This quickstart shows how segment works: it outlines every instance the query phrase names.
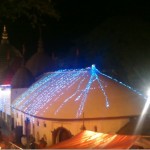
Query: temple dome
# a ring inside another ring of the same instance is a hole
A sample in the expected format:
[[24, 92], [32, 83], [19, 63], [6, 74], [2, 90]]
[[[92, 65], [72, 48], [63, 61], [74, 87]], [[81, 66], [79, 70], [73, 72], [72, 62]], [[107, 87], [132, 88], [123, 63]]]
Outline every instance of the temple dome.
[[1, 85], [4, 79], [5, 81], [5, 76], [3, 76], [4, 72], [6, 72], [7, 69], [10, 68], [14, 71], [12, 72], [14, 72], [19, 68], [21, 59], [22, 57], [20, 52], [13, 46], [9, 43], [7, 33], [6, 28], [4, 25], [3, 35], [2, 33], [2, 38], [0, 46], [0, 81]]
[[91, 67], [86, 69], [76, 70], [63, 70], [45, 74], [43, 77], [36, 82], [22, 95], [13, 102], [13, 107], [32, 116], [43, 117], [41, 118], [58, 119], [69, 119], [82, 118], [83, 112], [85, 118], [89, 119], [100, 118], [123, 117], [138, 116], [140, 115], [146, 101], [144, 97], [139, 93], [131, 88], [120, 82], [118, 82], [110, 77], [105, 75], [100, 72], [95, 68]]
[[23, 67], [20, 67], [13, 77], [12, 80], [11, 84], [12, 88], [26, 88], [30, 86], [31, 86], [32, 82], [33, 84], [35, 80], [34, 79], [33, 75], [32, 74], [26, 67], [22, 66]]
[[50, 65], [50, 57], [46, 53], [43, 48], [41, 39], [39, 40], [38, 51], [27, 61], [26, 66], [32, 73], [34, 77], [36, 77], [44, 73], [45, 72], [49, 71]]
[[21, 53], [13, 46], [9, 43], [8, 37], [7, 34], [6, 28], [4, 25], [4, 32], [3, 30], [2, 38], [0, 46], [0, 66], [3, 67], [6, 63], [8, 66], [8, 62], [10, 66], [11, 65], [16, 57], [21, 57]]

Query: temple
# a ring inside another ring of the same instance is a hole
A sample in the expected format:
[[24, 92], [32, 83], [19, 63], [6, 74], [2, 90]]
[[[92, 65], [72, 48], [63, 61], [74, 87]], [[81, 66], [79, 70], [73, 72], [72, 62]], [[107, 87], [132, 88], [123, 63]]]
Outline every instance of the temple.
[[[31, 134], [35, 139], [36, 143], [39, 143], [41, 139], [45, 140], [48, 146], [58, 143], [64, 140], [68, 139], [86, 129], [94, 132], [113, 133], [113, 134], [121, 132], [125, 134], [125, 127], [139, 118], [145, 105], [147, 98], [136, 90], [103, 73], [97, 69], [95, 65], [81, 69], [67, 69], [55, 71], [53, 72], [47, 69], [50, 67], [50, 58], [44, 51], [41, 39], [39, 41], [38, 50], [26, 63], [16, 67], [11, 77], [11, 81], [9, 78], [9, 84], [4, 84], [7, 80], [6, 75], [2, 76], [3, 72], [8, 68], [12, 69], [15, 64], [15, 59], [23, 58], [17, 50], [12, 47], [12, 51], [8, 51], [7, 46], [9, 44], [5, 26], [4, 28], [0, 50], [0, 57], [3, 57], [3, 62], [0, 58], [0, 64], [4, 67], [2, 72], [1, 70], [0, 101], [0, 109], [1, 117], [8, 123], [10, 130], [15, 130], [17, 139], [21, 140], [22, 135], [26, 135], [27, 139]], [[150, 114], [148, 110], [146, 114]], [[141, 129], [137, 134], [141, 133]], [[134, 134], [133, 130], [130, 134]], [[8, 56], [5, 59], [4, 56]], [[7, 73], [9, 76], [9, 71]]]

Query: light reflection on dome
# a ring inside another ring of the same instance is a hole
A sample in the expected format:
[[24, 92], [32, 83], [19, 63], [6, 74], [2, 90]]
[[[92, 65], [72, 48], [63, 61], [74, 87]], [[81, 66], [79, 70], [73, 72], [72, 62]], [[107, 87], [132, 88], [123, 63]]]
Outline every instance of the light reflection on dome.
[[[17, 99], [13, 105], [13, 107], [15, 107], [19, 106], [19, 109], [24, 111], [32, 115], [36, 115], [40, 110], [48, 105], [48, 109], [46, 109], [42, 112], [39, 113], [44, 113], [54, 106], [53, 105], [58, 102], [60, 98], [63, 98], [64, 94], [64, 90], [67, 91], [73, 87], [78, 81], [78, 86], [77, 84], [76, 89], [75, 88], [74, 93], [70, 93], [70, 94], [67, 98], [63, 99], [63, 101], [56, 109], [54, 113], [55, 115], [73, 98], [74, 102], [78, 102], [80, 103], [76, 113], [76, 117], [80, 117], [83, 112], [84, 106], [86, 102], [88, 94], [90, 90], [93, 90], [92, 83], [96, 82], [98, 86], [98, 89], [102, 92], [105, 99], [105, 107], [107, 108], [111, 107], [107, 94], [105, 90], [107, 86], [101, 79], [99, 75], [104, 76], [112, 80], [113, 80], [135, 92], [139, 95], [141, 95], [139, 92], [109, 76], [106, 75], [97, 70], [95, 66], [91, 65], [93, 66], [90, 68], [85, 69], [67, 70], [60, 70], [53, 73], [46, 74], [45, 76], [34, 84], [24, 93]], [[87, 84], [84, 87], [83, 84]], [[21, 103], [25, 100], [27, 100], [23, 103]], [[89, 79], [88, 81], [86, 80]], [[85, 87], [84, 89], [82, 88]]]

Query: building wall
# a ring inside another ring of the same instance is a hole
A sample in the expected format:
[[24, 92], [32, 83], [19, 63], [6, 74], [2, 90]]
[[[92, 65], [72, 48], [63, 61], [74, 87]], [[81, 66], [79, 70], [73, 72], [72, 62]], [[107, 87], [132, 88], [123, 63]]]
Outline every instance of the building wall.
[[[14, 119], [16, 123], [17, 121], [17, 126], [23, 126], [23, 134], [26, 134], [25, 124], [25, 120], [28, 118], [30, 121], [30, 134], [32, 134], [35, 138], [37, 143], [39, 143], [39, 140], [43, 137], [47, 140], [47, 144], [50, 145], [52, 145], [53, 144], [52, 133], [54, 131], [61, 127], [66, 129], [66, 130], [70, 131], [72, 135], [74, 135], [78, 134], [81, 130], [83, 125], [83, 121], [54, 121], [39, 119], [32, 117], [31, 117], [16, 110], [14, 112]], [[117, 119], [99, 120], [90, 120], [84, 121], [84, 125], [87, 130], [95, 131], [99, 132], [110, 133], [115, 133], [129, 121], [128, 117], [123, 119]]]
[[12, 102], [19, 96], [28, 89], [26, 88], [19, 88], [15, 89], [11, 89], [11, 102]]
[[[6, 116], [9, 115], [11, 115], [10, 104], [11, 106], [11, 95], [10, 97], [11, 93], [11, 89], [10, 85], [0, 85], [0, 110], [6, 114]], [[4, 120], [7, 121], [7, 120], [8, 119]]]

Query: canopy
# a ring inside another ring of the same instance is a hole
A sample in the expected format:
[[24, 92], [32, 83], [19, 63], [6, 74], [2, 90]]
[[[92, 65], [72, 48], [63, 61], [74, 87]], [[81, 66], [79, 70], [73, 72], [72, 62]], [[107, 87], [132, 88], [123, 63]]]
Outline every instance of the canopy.
[[109, 134], [93, 132], [93, 131], [84, 130], [75, 136], [70, 139], [64, 141], [54, 145], [48, 148], [65, 148], [69, 149], [72, 148], [79, 149], [77, 148], [84, 149], [88, 148], [93, 149], [98, 149], [96, 148], [105, 149], [129, 149], [135, 142], [137, 140], [141, 137], [139, 136], [129, 136], [125, 135]]

